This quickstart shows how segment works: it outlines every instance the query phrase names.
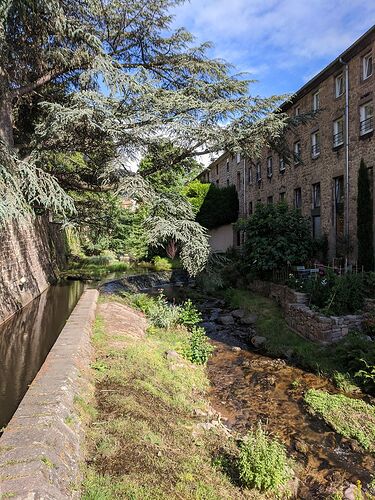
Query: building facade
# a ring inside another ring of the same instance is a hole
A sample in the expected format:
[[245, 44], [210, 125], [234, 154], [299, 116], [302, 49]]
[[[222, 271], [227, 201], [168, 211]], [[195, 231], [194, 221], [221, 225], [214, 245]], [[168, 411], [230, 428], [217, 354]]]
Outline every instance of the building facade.
[[[312, 234], [316, 238], [327, 236], [330, 257], [347, 255], [354, 263], [357, 252], [356, 238], [357, 224], [356, 215], [358, 170], [362, 158], [369, 170], [372, 187], [374, 192], [375, 143], [373, 110], [375, 95], [375, 68], [373, 61], [375, 54], [375, 25], [315, 77], [298, 90], [292, 101], [283, 105], [283, 109], [289, 116], [302, 114], [311, 111], [319, 112], [307, 124], [298, 126], [295, 132], [290, 132], [286, 138], [293, 155], [292, 161], [288, 163], [271, 150], [265, 150], [261, 158], [253, 159], [244, 158], [239, 154], [233, 155], [225, 153], [212, 163], [201, 176], [201, 180], [223, 186], [235, 183], [239, 196], [241, 217], [252, 215], [257, 203], [275, 203], [283, 201], [301, 210], [302, 214], [310, 218]], [[234, 245], [240, 244], [240, 237], [234, 235]]]

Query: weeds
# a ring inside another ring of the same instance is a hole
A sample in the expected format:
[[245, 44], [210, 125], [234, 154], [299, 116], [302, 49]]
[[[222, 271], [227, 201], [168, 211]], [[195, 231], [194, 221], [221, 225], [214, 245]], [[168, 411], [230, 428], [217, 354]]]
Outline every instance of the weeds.
[[[291, 470], [284, 446], [275, 439], [272, 439], [263, 429], [259, 423], [257, 428], [248, 433], [241, 447], [240, 454], [238, 461], [239, 475], [241, 482], [245, 487], [256, 488], [261, 491], [266, 491], [271, 490], [277, 494], [281, 494], [281, 489], [292, 477]], [[284, 498], [287, 496], [284, 490]]]
[[204, 329], [200, 327], [193, 327], [191, 330], [188, 341], [185, 344], [182, 350], [182, 354], [186, 359], [195, 364], [202, 365], [206, 364], [208, 360], [214, 349], [214, 348], [209, 342], [205, 333]]

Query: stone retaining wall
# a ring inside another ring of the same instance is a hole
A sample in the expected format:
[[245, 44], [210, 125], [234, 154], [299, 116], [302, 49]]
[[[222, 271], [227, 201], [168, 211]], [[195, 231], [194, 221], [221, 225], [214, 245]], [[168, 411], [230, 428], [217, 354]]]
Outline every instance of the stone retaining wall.
[[293, 331], [308, 339], [326, 344], [334, 342], [344, 337], [351, 330], [362, 330], [363, 315], [329, 316], [325, 316], [318, 312], [314, 311], [307, 306], [308, 298], [307, 294], [298, 292], [289, 288], [287, 286], [259, 280], [255, 280], [250, 285], [250, 289], [255, 292], [274, 299], [280, 305], [284, 312], [285, 318], [288, 325]]
[[45, 499], [64, 500], [72, 498], [79, 498], [80, 466], [83, 457], [82, 444], [82, 431], [77, 406], [77, 396], [88, 390], [90, 383], [89, 367], [91, 358], [91, 349], [90, 338], [99, 291], [91, 289], [84, 292], [56, 342], [0, 439], [0, 498], [35, 499]]
[[65, 245], [64, 234], [59, 224], [50, 223], [46, 216], [20, 221], [13, 221], [0, 229], [0, 295], [1, 299], [0, 306], [0, 323], [4, 321], [9, 317], [43, 292], [56, 278], [55, 271], [65, 265]]

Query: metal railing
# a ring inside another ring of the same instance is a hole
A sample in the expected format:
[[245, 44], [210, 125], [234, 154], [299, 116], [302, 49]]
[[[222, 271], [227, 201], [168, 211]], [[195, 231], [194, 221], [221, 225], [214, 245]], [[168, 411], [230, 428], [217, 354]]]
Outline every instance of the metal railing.
[[333, 146], [335, 147], [340, 145], [344, 143], [344, 132], [342, 131], [339, 132], [333, 135]]
[[311, 151], [312, 157], [315, 157], [319, 155], [320, 153], [320, 145], [318, 142], [317, 144], [313, 144], [311, 147]]
[[360, 134], [362, 135], [373, 130], [373, 117], [370, 117], [366, 119], [361, 121], [360, 124]]

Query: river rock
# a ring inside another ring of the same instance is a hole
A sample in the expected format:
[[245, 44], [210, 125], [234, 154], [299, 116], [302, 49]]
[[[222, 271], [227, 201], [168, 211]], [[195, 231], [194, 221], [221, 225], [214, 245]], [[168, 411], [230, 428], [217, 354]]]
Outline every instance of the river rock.
[[255, 325], [255, 324], [257, 320], [257, 315], [253, 314], [245, 314], [240, 320], [240, 321], [242, 324], [251, 325]]
[[237, 309], [233, 311], [232, 310], [231, 314], [234, 318], [239, 319], [243, 318], [245, 315], [245, 311], [241, 309]]
[[219, 323], [223, 324], [224, 325], [229, 325], [234, 324], [234, 318], [230, 315], [221, 315], [218, 319]]
[[307, 444], [303, 441], [299, 440], [296, 440], [294, 444], [295, 450], [303, 454], [307, 454], [309, 452], [309, 448]]
[[215, 323], [211, 321], [205, 321], [207, 322], [202, 322], [201, 325], [207, 332], [213, 331], [216, 327]]
[[358, 489], [356, 485], [354, 484], [350, 484], [348, 488], [344, 490], [344, 499], [347, 500], [356, 500], [358, 497], [357, 493]]
[[252, 343], [254, 347], [258, 348], [263, 346], [266, 342], [268, 340], [264, 337], [260, 336], [253, 336], [251, 339], [251, 343]]
[[171, 350], [165, 353], [166, 358], [170, 360], [176, 360], [181, 358], [180, 354], [175, 351]]
[[222, 311], [222, 309], [220, 308], [213, 308], [212, 310], [211, 308], [210, 321], [214, 321], [218, 320], [219, 317]]
[[237, 346], [234, 346], [230, 349], [234, 352], [240, 352], [241, 350], [241, 348]]

